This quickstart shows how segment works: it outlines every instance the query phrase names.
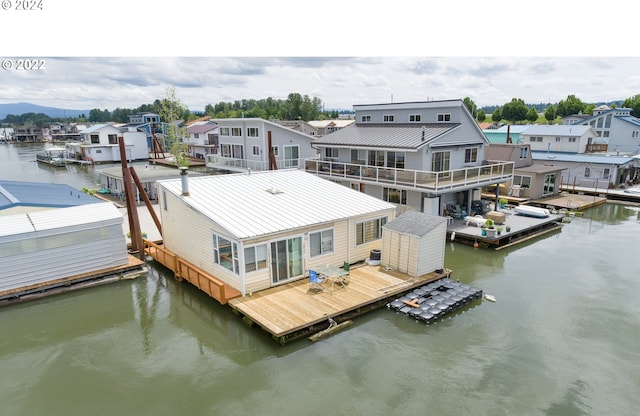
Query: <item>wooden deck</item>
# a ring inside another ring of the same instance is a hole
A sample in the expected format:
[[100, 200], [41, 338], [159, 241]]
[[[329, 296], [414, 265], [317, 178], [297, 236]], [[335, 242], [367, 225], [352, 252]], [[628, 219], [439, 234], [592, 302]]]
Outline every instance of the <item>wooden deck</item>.
[[329, 317], [339, 323], [356, 316], [386, 305], [389, 300], [424, 284], [451, 275], [451, 270], [445, 269], [440, 273], [433, 272], [415, 278], [396, 271], [387, 271], [380, 266], [361, 265], [363, 266], [352, 266], [350, 273], [350, 283], [344, 288], [335, 287], [331, 291], [331, 282], [324, 282], [324, 291], [317, 293], [311, 292], [308, 279], [293, 282], [244, 297], [229, 299], [229, 305], [249, 322], [258, 325], [264, 330], [271, 334], [274, 339], [283, 344], [295, 339], [315, 333], [328, 327], [330, 323]]

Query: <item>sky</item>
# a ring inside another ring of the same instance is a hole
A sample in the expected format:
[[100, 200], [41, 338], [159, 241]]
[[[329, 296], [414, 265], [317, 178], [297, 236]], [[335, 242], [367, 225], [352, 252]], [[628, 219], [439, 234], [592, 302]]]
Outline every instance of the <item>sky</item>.
[[[112, 0], [88, 9], [88, 2], [73, 0], [41, 0], [42, 9], [16, 10], [17, 0], [1, 0], [0, 25], [7, 36], [0, 44], [0, 103], [26, 102], [69, 109], [98, 109], [133, 108], [164, 98], [168, 88], [174, 87], [179, 100], [192, 111], [202, 111], [206, 105], [245, 99], [286, 98], [290, 92], [320, 98], [326, 109], [349, 109], [358, 104], [437, 100], [469, 97], [479, 106], [501, 105], [519, 97], [529, 104], [556, 102], [572, 94], [586, 102], [610, 102], [640, 94], [640, 55], [634, 56], [633, 38], [625, 39], [625, 27], [635, 27], [636, 1], [619, 0], [615, 11], [601, 7], [596, 14], [588, 2], [539, 0], [520, 10], [511, 0], [498, 0], [488, 3], [466, 0], [450, 0], [441, 4], [400, 0], [390, 3], [343, 2], [328, 0], [312, 6], [293, 0], [247, 1], [228, 5], [197, 0], [182, 3]], [[23, 60], [34, 62], [40, 69], [24, 69]], [[627, 7], [630, 13], [618, 13]]]

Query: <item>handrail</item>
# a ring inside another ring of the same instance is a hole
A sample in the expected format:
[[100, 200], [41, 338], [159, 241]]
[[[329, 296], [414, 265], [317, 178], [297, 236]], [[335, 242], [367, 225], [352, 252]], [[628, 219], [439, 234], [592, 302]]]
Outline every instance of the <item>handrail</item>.
[[338, 178], [372, 182], [380, 184], [392, 185], [404, 188], [421, 189], [434, 192], [451, 189], [473, 186], [485, 186], [492, 183], [503, 182], [512, 177], [514, 169], [514, 162], [505, 162], [497, 161], [490, 164], [438, 172], [365, 165], [332, 161], [328, 160], [308, 159], [305, 162], [305, 171], [320, 175]]

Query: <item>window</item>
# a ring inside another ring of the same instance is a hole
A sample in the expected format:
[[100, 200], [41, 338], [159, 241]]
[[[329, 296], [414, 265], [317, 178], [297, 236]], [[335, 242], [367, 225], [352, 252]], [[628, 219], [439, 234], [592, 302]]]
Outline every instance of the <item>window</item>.
[[325, 157], [331, 159], [337, 159], [339, 154], [339, 150], [336, 148], [331, 148], [327, 147], [326, 149], [325, 147]]
[[421, 120], [421, 115], [419, 114], [412, 114], [410, 115], [409, 116], [409, 122], [420, 122]]
[[561, 137], [557, 136], [556, 136], [555, 140], [556, 142], [560, 142], [561, 141]]
[[611, 132], [608, 131], [603, 131], [603, 133], [602, 137], [609, 137], [609, 133]]
[[242, 135], [242, 129], [238, 127], [235, 127], [231, 129], [231, 135], [234, 136], [238, 137]]
[[250, 272], [267, 268], [267, 244], [244, 248], [244, 252], [245, 272]]
[[371, 121], [371, 116], [369, 115], [362, 115], [361, 118], [361, 122], [364, 123], [370, 123]]
[[438, 172], [449, 171], [450, 167], [450, 151], [442, 151], [438, 152], [433, 152], [432, 157], [432, 171]]
[[465, 163], [473, 163], [477, 162], [478, 152], [478, 148], [474, 147], [475, 148], [469, 148], [465, 149]]
[[237, 274], [239, 273], [238, 260], [237, 256], [238, 250], [237, 243], [231, 241], [221, 236], [214, 234], [212, 235], [213, 247], [213, 257], [215, 263]]
[[521, 147], [520, 150], [520, 159], [527, 159], [528, 157], [528, 147]]
[[351, 150], [351, 163], [365, 164], [366, 154], [364, 150], [352, 149]]
[[387, 217], [383, 217], [376, 219], [372, 220], [358, 223], [356, 225], [356, 245], [364, 244], [382, 238], [382, 227], [387, 223]]
[[437, 117], [437, 121], [440, 122], [450, 122], [451, 120], [451, 114], [447, 113], [445, 114], [438, 114]]
[[384, 164], [385, 152], [383, 151], [370, 150], [369, 152], [368, 165], [371, 166], [384, 166]]
[[575, 137], [570, 137], [569, 140], [570, 143], [575, 143], [577, 138]]
[[252, 154], [255, 156], [259, 156], [260, 154], [260, 147], [256, 145], [253, 145], [252, 148]]
[[522, 188], [530, 188], [531, 186], [531, 177], [529, 176], [514, 175], [513, 180], [513, 185], [517, 185], [521, 187]]
[[272, 146], [272, 152], [274, 156], [274, 157], [278, 157], [279, 155], [279, 150], [278, 146]]
[[403, 205], [407, 205], [407, 190], [401, 189], [388, 188], [384, 187], [383, 190], [383, 200], [389, 202]]
[[108, 143], [111, 144], [118, 144], [118, 139], [116, 134], [109, 134], [108, 137]]
[[394, 120], [394, 115], [392, 114], [387, 114], [383, 115], [383, 121], [386, 122], [393, 122]]
[[197, 139], [199, 138], [199, 133], [194, 133], [194, 138]]
[[405, 153], [403, 152], [387, 152], [387, 167], [395, 168], [400, 169], [404, 169], [405, 165]]
[[100, 143], [99, 136], [98, 134], [93, 134], [89, 136], [91, 137], [90, 138], [91, 144], [98, 144]]
[[610, 168], [604, 168], [603, 171], [603, 179], [608, 180], [610, 176]]
[[220, 135], [223, 136], [228, 136], [230, 135], [228, 127], [220, 127]]
[[247, 136], [250, 137], [259, 137], [258, 130], [258, 128], [254, 127], [248, 127], [247, 130]]
[[584, 177], [587, 178], [591, 177], [590, 176], [590, 169], [589, 167], [585, 167], [584, 173]]
[[310, 257], [313, 257], [326, 254], [333, 253], [334, 249], [334, 234], [332, 229], [328, 230], [324, 230], [319, 232], [309, 233], [309, 237]]

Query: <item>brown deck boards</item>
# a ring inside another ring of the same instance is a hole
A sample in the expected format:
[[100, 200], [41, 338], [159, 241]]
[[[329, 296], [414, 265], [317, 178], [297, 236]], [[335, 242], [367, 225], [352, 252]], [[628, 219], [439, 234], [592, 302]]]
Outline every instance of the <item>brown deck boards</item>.
[[386, 271], [380, 266], [363, 265], [359, 267], [353, 267], [350, 272], [350, 282], [345, 288], [335, 287], [331, 292], [331, 281], [323, 282], [324, 291], [315, 294], [309, 291], [310, 285], [307, 279], [289, 283], [248, 296], [229, 300], [229, 305], [234, 309], [260, 326], [266, 331], [279, 338], [322, 322], [359, 309], [408, 291], [412, 288], [449, 275], [451, 271], [446, 269], [441, 273], [430, 273], [416, 278], [394, 271]]

